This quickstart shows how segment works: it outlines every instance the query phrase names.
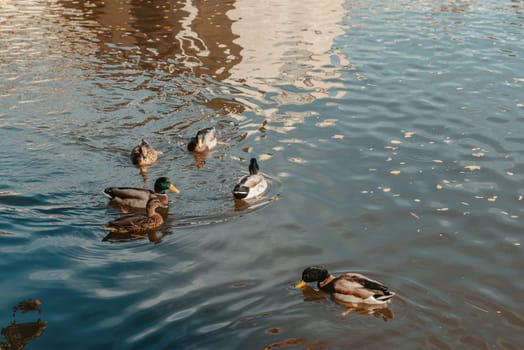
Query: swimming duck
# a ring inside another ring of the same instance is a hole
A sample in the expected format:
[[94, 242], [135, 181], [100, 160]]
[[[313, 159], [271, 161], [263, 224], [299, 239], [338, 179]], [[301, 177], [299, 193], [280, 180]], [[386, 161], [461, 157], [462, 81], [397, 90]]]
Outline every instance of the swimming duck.
[[330, 294], [338, 301], [350, 304], [384, 305], [390, 302], [395, 293], [388, 290], [388, 288], [380, 282], [371, 279], [359, 273], [346, 273], [338, 277], [331, 275], [324, 267], [312, 266], [305, 269], [302, 275], [302, 280], [295, 286], [302, 289], [308, 282], [317, 282], [317, 287], [321, 290]]
[[233, 190], [233, 194], [236, 199], [248, 199], [256, 197], [264, 193], [268, 186], [267, 182], [262, 174], [258, 174], [259, 167], [255, 158], [251, 158], [249, 166], [249, 175], [243, 176]]
[[154, 191], [142, 188], [126, 187], [109, 187], [104, 190], [104, 194], [110, 199], [110, 203], [118, 205], [136, 208], [146, 208], [147, 204], [150, 199], [157, 198], [162, 204], [167, 205], [168, 203], [168, 198], [165, 191], [170, 190], [179, 194], [179, 190], [172, 184], [168, 178], [164, 177], [160, 177], [155, 182], [154, 187]]
[[216, 131], [214, 127], [209, 127], [211, 128], [206, 128], [198, 131], [195, 137], [191, 139], [187, 146], [188, 150], [192, 152], [200, 153], [208, 151], [212, 149], [216, 146], [217, 142], [217, 138]]
[[133, 164], [140, 166], [150, 165], [156, 162], [159, 155], [163, 153], [154, 149], [153, 146], [144, 139], [142, 139], [140, 143], [131, 150], [130, 158]]
[[155, 211], [156, 209], [162, 207], [167, 207], [157, 198], [153, 198], [148, 201], [146, 209], [147, 214], [135, 214], [127, 215], [109, 222], [107, 226], [102, 227], [107, 230], [120, 233], [124, 233], [150, 230], [155, 229], [162, 225], [163, 219], [161, 215]]

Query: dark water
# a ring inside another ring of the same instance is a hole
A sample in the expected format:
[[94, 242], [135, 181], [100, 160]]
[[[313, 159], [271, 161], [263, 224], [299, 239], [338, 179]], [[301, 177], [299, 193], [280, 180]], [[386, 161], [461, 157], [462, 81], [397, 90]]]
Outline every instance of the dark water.
[[[25, 300], [41, 300], [40, 311], [16, 312], [16, 324], [24, 324], [30, 349], [231, 349], [295, 348], [302, 349], [390, 348], [395, 349], [519, 349], [524, 347], [523, 275], [524, 165], [524, 4], [520, 1], [351, 2], [218, 0], [198, 1], [43, 1], [0, 0], [0, 245], [2, 280], [0, 327], [12, 329], [12, 307]], [[120, 214], [108, 205], [101, 191], [109, 185], [150, 186], [159, 176], [169, 176], [182, 193], [173, 195], [168, 221], [154, 236], [123, 242], [102, 241], [106, 234], [100, 227]], [[293, 287], [305, 266], [323, 263], [334, 273], [357, 270], [385, 283], [398, 294], [389, 308], [369, 315], [353, 312], [342, 318], [343, 306]], [[248, 208], [236, 207], [229, 192], [253, 155], [270, 179], [270, 193]], [[184, 144], [199, 128], [216, 125], [221, 142], [205, 159], [186, 153]], [[165, 154], [143, 174], [129, 163], [128, 152], [144, 136]]]

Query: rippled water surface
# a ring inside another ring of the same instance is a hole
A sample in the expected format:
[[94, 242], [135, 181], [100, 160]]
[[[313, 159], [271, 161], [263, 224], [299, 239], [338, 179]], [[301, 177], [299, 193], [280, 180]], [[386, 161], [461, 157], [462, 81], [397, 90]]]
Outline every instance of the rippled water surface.
[[[523, 279], [524, 167], [524, 4], [520, 1], [257, 1], [247, 0], [123, 1], [0, 0], [0, 267], [3, 275], [0, 314], [3, 347], [14, 346], [13, 329], [23, 334], [30, 349], [335, 349], [388, 347], [394, 349], [520, 349], [524, 347]], [[108, 186], [153, 187], [154, 179], [167, 175], [182, 193], [172, 195], [167, 221], [158, 231], [130, 240], [108, 240], [102, 226], [122, 214], [108, 204], [101, 191]], [[304, 267], [321, 263], [335, 274], [356, 270], [385, 283], [398, 294], [387, 310], [356, 310], [342, 317], [345, 308], [311, 289], [302, 291], [294, 288]], [[261, 171], [269, 177], [270, 189], [264, 197], [248, 204], [233, 202], [231, 191], [238, 178], [246, 173], [249, 158], [258, 157]], [[184, 146], [197, 130], [215, 125], [221, 141], [214, 151], [196, 158]], [[144, 137], [164, 153], [156, 164], [141, 170], [131, 164], [127, 154]]]

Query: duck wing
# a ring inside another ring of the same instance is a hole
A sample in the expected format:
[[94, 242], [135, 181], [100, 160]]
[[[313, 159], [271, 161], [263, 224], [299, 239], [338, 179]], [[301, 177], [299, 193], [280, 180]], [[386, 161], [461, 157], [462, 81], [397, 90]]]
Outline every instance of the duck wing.
[[364, 288], [368, 289], [382, 292], [386, 292], [388, 291], [388, 287], [383, 284], [382, 283], [375, 280], [369, 278], [361, 274], [355, 273], [349, 273], [342, 275], [341, 278], [358, 283]]
[[263, 176], [256, 174], [254, 175], [250, 175], [243, 179], [243, 185], [251, 188], [255, 188], [264, 182], [265, 182], [265, 180]]
[[135, 188], [131, 187], [109, 187], [104, 190], [104, 194], [111, 199], [119, 198], [124, 199], [149, 200], [151, 196], [154, 192], [148, 189]]
[[356, 273], [347, 273], [333, 280], [334, 293], [340, 294], [341, 298], [351, 300], [354, 302], [359, 298], [362, 302], [371, 303], [377, 302], [380, 303], [385, 302], [394, 296], [396, 294], [388, 290], [388, 287], [380, 282], [373, 280], [363, 275]]
[[125, 232], [145, 230], [155, 228], [155, 220], [147, 216], [143, 215], [127, 215], [109, 222], [104, 228], [111, 231], [121, 232]]

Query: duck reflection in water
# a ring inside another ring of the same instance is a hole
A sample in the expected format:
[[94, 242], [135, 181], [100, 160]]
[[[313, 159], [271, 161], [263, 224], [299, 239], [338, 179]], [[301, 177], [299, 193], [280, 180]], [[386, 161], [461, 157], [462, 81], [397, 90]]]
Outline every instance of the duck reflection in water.
[[193, 156], [195, 159], [195, 164], [197, 168], [202, 168], [204, 167], [206, 163], [207, 153], [197, 153], [193, 152]]
[[[394, 317], [393, 312], [388, 306], [395, 293], [389, 290], [386, 286], [379, 282], [357, 273], [346, 273], [338, 277], [329, 274], [325, 268], [316, 266], [312, 266], [303, 270], [302, 279], [295, 287], [301, 289], [304, 296], [304, 301], [315, 301], [324, 300], [329, 296], [338, 304], [347, 309], [340, 316], [345, 316], [353, 312], [363, 315], [372, 315], [378, 317], [382, 317], [385, 322]], [[318, 291], [306, 284], [310, 282], [317, 282]]]
[[159, 228], [161, 229], [156, 229], [139, 232], [110, 232], [101, 240], [104, 242], [116, 243], [147, 239], [151, 242], [156, 244], [161, 242], [164, 238], [172, 233], [166, 228]]
[[[25, 345], [31, 341], [36, 339], [43, 333], [47, 326], [47, 323], [42, 321], [39, 319], [33, 322], [17, 323], [15, 319], [7, 326], [2, 328], [0, 332], [8, 342], [0, 342], [0, 350], [20, 350], [24, 349]], [[13, 307], [13, 319], [18, 311], [24, 314], [30, 311], [36, 311], [40, 314], [40, 307], [41, 303], [39, 299], [33, 300], [26, 300]]]

